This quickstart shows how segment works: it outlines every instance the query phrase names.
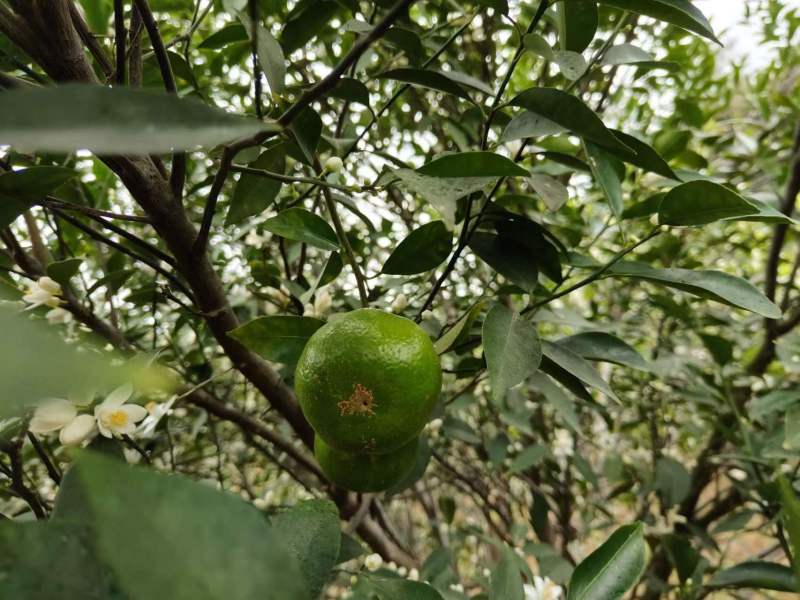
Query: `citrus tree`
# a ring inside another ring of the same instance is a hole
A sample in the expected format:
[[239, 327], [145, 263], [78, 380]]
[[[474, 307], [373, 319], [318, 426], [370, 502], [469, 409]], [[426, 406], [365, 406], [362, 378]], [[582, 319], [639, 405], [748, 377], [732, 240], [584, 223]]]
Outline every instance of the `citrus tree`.
[[722, 58], [718, 33], [691, 0], [377, 0], [0, 0], [0, 452], [0, 596], [10, 598], [459, 600], [790, 597], [800, 589], [800, 461], [800, 246], [793, 214], [800, 184], [798, 12], [785, 0], [748, 2], [745, 16], [766, 59], [758, 64]]

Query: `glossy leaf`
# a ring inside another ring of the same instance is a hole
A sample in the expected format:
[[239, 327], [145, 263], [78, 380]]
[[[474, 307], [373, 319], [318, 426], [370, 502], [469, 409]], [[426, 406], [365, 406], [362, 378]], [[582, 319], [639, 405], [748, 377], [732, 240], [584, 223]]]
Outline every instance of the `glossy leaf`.
[[369, 581], [374, 592], [377, 593], [380, 600], [443, 600], [442, 596], [437, 590], [426, 583], [398, 578], [394, 578], [370, 576]]
[[638, 582], [646, 566], [647, 547], [644, 539], [643, 526], [639, 523], [621, 527], [612, 534], [607, 541], [580, 563], [572, 574], [568, 589], [567, 600], [592, 600], [601, 598], [605, 600], [619, 600]]
[[0, 173], [0, 229], [9, 225], [39, 200], [77, 175], [75, 171], [67, 168], [47, 166], [38, 166], [4, 173]]
[[580, 431], [580, 423], [575, 409], [574, 402], [567, 394], [544, 373], [538, 372], [531, 377], [531, 384], [538, 392], [542, 394], [549, 405], [553, 407], [558, 417], [562, 420], [574, 431]]
[[597, 0], [602, 4], [661, 20], [693, 32], [717, 43], [721, 44], [714, 34], [710, 24], [701, 11], [688, 0]]
[[602, 332], [585, 332], [557, 340], [560, 346], [565, 347], [586, 359], [613, 363], [631, 367], [642, 370], [648, 370], [648, 364], [637, 351], [618, 337]]
[[278, 130], [276, 125], [232, 115], [211, 107], [196, 99], [181, 99], [169, 94], [118, 87], [114, 88], [91, 85], [70, 84], [62, 86], [24, 89], [8, 91], [0, 95], [0, 143], [31, 150], [54, 152], [70, 152], [81, 149], [88, 149], [101, 154], [145, 153], [165, 153], [174, 150], [187, 150], [199, 147], [210, 147], [265, 130]]
[[651, 146], [635, 137], [617, 130], [612, 130], [615, 136], [617, 137], [628, 146], [633, 149], [633, 152], [625, 152], [615, 149], [608, 149], [613, 155], [627, 163], [637, 166], [643, 169], [677, 181], [680, 180], [678, 176], [667, 163]]
[[538, 267], [525, 246], [508, 237], [486, 232], [477, 232], [471, 237], [469, 248], [482, 260], [513, 283], [528, 292], [532, 292], [538, 284]]
[[622, 184], [614, 164], [615, 159], [612, 157], [601, 148], [591, 143], [586, 143], [586, 149], [590, 165], [595, 179], [608, 201], [614, 215], [619, 219], [622, 215], [623, 209]]
[[228, 335], [241, 343], [250, 350], [271, 361], [289, 364], [295, 364], [299, 358], [308, 340], [315, 331], [325, 324], [324, 321], [309, 317], [286, 315], [260, 316], [229, 332]]
[[240, 18], [250, 39], [256, 36], [257, 58], [267, 80], [270, 89], [273, 94], [283, 94], [286, 90], [285, 80], [287, 71], [285, 58], [281, 45], [269, 31], [259, 24], [255, 29], [247, 15], [241, 13]]
[[517, 559], [512, 550], [504, 546], [501, 551], [500, 561], [494, 567], [491, 578], [491, 583], [490, 600], [524, 600], [523, 582]]
[[659, 223], [675, 226], [702, 225], [723, 219], [733, 219], [737, 217], [752, 215], [759, 212], [758, 208], [727, 187], [708, 181], [697, 180], [682, 184], [670, 190], [664, 197], [659, 207]]
[[63, 286], [67, 286], [71, 278], [78, 274], [80, 267], [84, 260], [80, 258], [72, 258], [53, 262], [48, 265], [46, 269], [49, 276]]
[[554, 343], [547, 341], [542, 341], [542, 350], [543, 356], [557, 364], [563, 369], [577, 378], [586, 384], [597, 389], [607, 396], [614, 400], [619, 401], [615, 394], [590, 363], [567, 347], [559, 343]]
[[260, 513], [242, 500], [178, 476], [159, 474], [146, 469], [130, 467], [116, 459], [85, 454], [70, 470], [64, 480], [57, 500], [56, 517], [57, 521], [83, 524], [90, 531], [91, 547], [113, 576], [119, 589], [131, 600], [142, 600], [160, 597], [182, 600], [210, 597], [242, 600], [259, 597], [303, 598], [308, 596], [298, 564], [287, 550], [284, 541], [271, 530]]
[[[778, 482], [782, 511], [782, 518], [791, 548], [793, 556], [793, 565], [796, 581], [800, 583], [800, 501], [796, 492], [789, 481], [785, 476], [780, 476]], [[800, 592], [800, 585], [794, 590]]]
[[433, 344], [438, 354], [442, 354], [450, 349], [460, 340], [467, 336], [470, 328], [484, 307], [484, 302], [479, 302], [474, 305], [451, 327]]
[[562, 49], [579, 53], [583, 52], [591, 43], [594, 38], [598, 28], [599, 20], [597, 5], [593, 2], [578, 4], [571, 2], [561, 2], [557, 4], [558, 18], [559, 41]]
[[420, 167], [417, 172], [425, 176], [447, 178], [482, 177], [528, 176], [530, 172], [504, 156], [490, 152], [475, 151], [444, 155]]
[[521, 93], [511, 100], [510, 105], [518, 106], [540, 115], [558, 124], [577, 135], [597, 144], [624, 151], [631, 150], [610, 131], [593, 111], [575, 96], [553, 88], [531, 88]]
[[277, 538], [283, 541], [287, 550], [297, 561], [312, 597], [318, 597], [330, 576], [331, 569], [335, 566], [340, 553], [341, 535], [338, 510], [335, 504], [328, 500], [307, 500], [300, 503], [270, 519], [271, 528]]
[[383, 274], [410, 275], [425, 272], [435, 268], [447, 258], [452, 248], [453, 236], [442, 221], [432, 221], [412, 231], [398, 246], [389, 257], [385, 263], [382, 270]]
[[541, 360], [542, 349], [536, 329], [532, 324], [510, 309], [500, 304], [496, 304], [489, 311], [483, 324], [483, 345], [486, 358], [493, 398], [501, 399], [508, 389], [520, 383], [536, 370]]
[[721, 588], [738, 589], [743, 588], [762, 589], [791, 592], [797, 591], [797, 580], [791, 568], [781, 564], [762, 561], [747, 561], [718, 572], [708, 581], [707, 586], [712, 589]]
[[568, 130], [566, 128], [533, 112], [528, 111], [525, 111], [515, 116], [506, 126], [500, 137], [500, 142], [507, 142], [519, 139], [540, 137], [559, 134]]
[[[282, 187], [282, 182], [274, 179], [251, 174], [243, 174], [237, 183], [226, 218], [225, 225], [232, 225], [241, 224], [247, 219], [262, 212], [271, 206]], [[250, 167], [283, 174], [285, 170], [286, 163], [285, 148], [281, 145], [277, 145], [265, 151], [254, 161], [248, 165]]]
[[748, 281], [719, 271], [678, 269], [657, 269], [645, 264], [631, 261], [621, 261], [609, 269], [609, 273], [615, 276], [640, 278], [683, 290], [698, 296], [738, 307], [775, 320], [781, 316], [781, 310]]
[[554, 178], [543, 174], [534, 173], [529, 176], [528, 180], [531, 186], [534, 190], [542, 199], [546, 207], [552, 212], [558, 211], [566, 202], [569, 198], [569, 192], [566, 186]]
[[264, 228], [273, 233], [287, 239], [305, 243], [324, 250], [335, 251], [339, 248], [338, 240], [334, 231], [326, 221], [317, 215], [299, 207], [293, 207], [285, 210], [264, 222]]
[[436, 71], [422, 69], [408, 68], [398, 68], [380, 74], [379, 78], [402, 82], [421, 87], [450, 94], [472, 102], [472, 99], [463, 87], [451, 79]]

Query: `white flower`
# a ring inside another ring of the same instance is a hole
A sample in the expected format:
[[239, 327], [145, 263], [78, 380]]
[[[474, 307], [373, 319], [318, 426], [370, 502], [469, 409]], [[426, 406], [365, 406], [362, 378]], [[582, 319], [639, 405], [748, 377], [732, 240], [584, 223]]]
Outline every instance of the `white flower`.
[[557, 600], [561, 598], [563, 592], [562, 588], [546, 577], [534, 576], [532, 585], [526, 583], [523, 587], [525, 596], [525, 600]]
[[383, 565], [383, 560], [381, 556], [377, 553], [373, 553], [366, 557], [364, 564], [367, 569], [372, 572], [376, 571]]
[[419, 573], [417, 569], [412, 567], [408, 573], [408, 579], [414, 581], [418, 581], [419, 579]]
[[331, 156], [333, 157], [328, 158], [324, 165], [324, 171], [330, 173], [335, 173], [340, 171], [343, 167], [343, 163], [342, 159], [336, 156]]
[[79, 445], [94, 435], [96, 428], [96, 420], [94, 416], [90, 414], [82, 414], [77, 416], [69, 423], [60, 430], [59, 439], [62, 445], [68, 446]]
[[565, 459], [573, 455], [573, 445], [572, 436], [569, 431], [562, 429], [558, 429], [555, 433], [555, 437], [553, 441], [553, 455], [558, 459]]
[[61, 302], [60, 295], [63, 293], [60, 284], [49, 277], [45, 276], [39, 279], [28, 287], [27, 293], [23, 295], [23, 300], [30, 305], [26, 310], [31, 310], [41, 306], [48, 306], [52, 308], [57, 308]]
[[96, 406], [94, 412], [100, 432], [103, 436], [111, 438], [114, 434], [123, 435], [129, 435], [135, 432], [137, 423], [146, 417], [147, 411], [144, 407], [133, 404], [126, 404], [133, 391], [131, 384], [126, 384], [114, 390], [100, 405]]
[[456, 584], [451, 584], [449, 587], [450, 590], [459, 593], [463, 593], [464, 591], [463, 585], [459, 583], [454, 583]]
[[47, 433], [59, 430], [69, 424], [77, 416], [77, 409], [73, 403], [65, 399], [48, 399], [36, 409], [28, 427], [32, 433]]
[[391, 310], [395, 313], [399, 313], [403, 312], [408, 305], [408, 299], [404, 293], [399, 293], [391, 304]]
[[70, 321], [72, 317], [71, 313], [65, 309], [60, 307], [52, 308], [47, 314], [46, 312], [46, 318], [49, 323], [53, 325], [64, 324]]
[[137, 433], [143, 437], [151, 437], [162, 417], [172, 414], [172, 407], [177, 397], [171, 397], [168, 401], [160, 403], [154, 402], [149, 403], [144, 407], [148, 414], [140, 424]]

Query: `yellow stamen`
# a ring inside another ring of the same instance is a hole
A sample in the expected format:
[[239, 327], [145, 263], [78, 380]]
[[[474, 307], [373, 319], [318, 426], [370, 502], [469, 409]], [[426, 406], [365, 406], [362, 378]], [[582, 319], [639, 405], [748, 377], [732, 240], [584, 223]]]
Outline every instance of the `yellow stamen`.
[[126, 425], [128, 422], [128, 416], [126, 412], [122, 410], [117, 410], [108, 416], [108, 420], [110, 424], [120, 427]]

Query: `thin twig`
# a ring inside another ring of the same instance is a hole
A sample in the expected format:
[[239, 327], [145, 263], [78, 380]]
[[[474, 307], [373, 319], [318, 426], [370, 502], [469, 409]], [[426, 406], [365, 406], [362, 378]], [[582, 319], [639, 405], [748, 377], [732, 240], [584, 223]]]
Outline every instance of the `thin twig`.
[[126, 80], [126, 55], [127, 33], [124, 16], [124, 4], [123, 0], [114, 0], [114, 24], [115, 28], [116, 64], [115, 80], [118, 85], [124, 85]]
[[33, 446], [35, 451], [42, 461], [50, 477], [56, 485], [60, 485], [62, 476], [60, 470], [51, 459], [46, 449], [36, 437], [33, 432], [28, 431], [27, 436]]

